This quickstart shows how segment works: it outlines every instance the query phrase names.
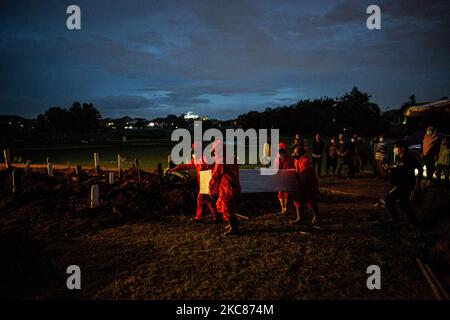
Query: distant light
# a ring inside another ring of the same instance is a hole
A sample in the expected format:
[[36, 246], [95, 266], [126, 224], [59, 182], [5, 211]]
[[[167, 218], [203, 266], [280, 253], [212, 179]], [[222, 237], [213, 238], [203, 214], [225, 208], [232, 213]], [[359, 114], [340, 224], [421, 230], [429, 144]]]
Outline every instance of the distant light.
[[194, 119], [194, 120], [199, 118], [199, 115], [195, 114], [191, 111], [187, 112], [184, 116], [184, 119]]
[[407, 123], [407, 118], [405, 117], [402, 123], [404, 125], [408, 124]]
[[154, 127], [155, 125], [155, 123], [151, 122], [150, 122], [148, 126], [150, 127]]

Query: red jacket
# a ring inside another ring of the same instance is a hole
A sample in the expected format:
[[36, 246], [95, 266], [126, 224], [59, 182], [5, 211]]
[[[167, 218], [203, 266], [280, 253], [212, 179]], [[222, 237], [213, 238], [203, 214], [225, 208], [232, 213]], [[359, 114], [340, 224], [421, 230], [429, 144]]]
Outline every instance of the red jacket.
[[317, 175], [312, 162], [305, 154], [299, 159], [295, 159], [295, 168], [298, 174], [299, 180], [300, 185], [299, 190], [301, 197], [305, 199], [315, 199], [319, 192], [318, 186], [319, 186]]
[[218, 202], [226, 201], [230, 201], [234, 200], [238, 196], [241, 191], [240, 183], [239, 178], [239, 167], [237, 163], [237, 159], [235, 156], [232, 164], [226, 164], [225, 147], [221, 141], [217, 141], [214, 143], [215, 157], [215, 163], [214, 168], [212, 172], [212, 176], [209, 185], [209, 189], [213, 194], [217, 190], [219, 194]]
[[279, 153], [277, 155], [275, 159], [275, 168], [280, 169], [290, 169], [294, 168], [294, 163], [293, 159], [290, 155], [288, 150], [286, 144], [280, 141], [279, 145], [279, 149], [284, 149], [285, 153], [284, 157], [281, 157]]
[[200, 160], [195, 159], [195, 154], [193, 154], [190, 162], [189, 163], [177, 165], [174, 169], [176, 171], [180, 171], [187, 170], [195, 168], [197, 173], [197, 181], [200, 182], [200, 171], [208, 170], [213, 168], [213, 166], [207, 164], [204, 158]]
[[215, 164], [209, 186], [211, 190], [218, 190], [219, 196], [222, 200], [226, 200], [234, 198], [241, 192], [239, 177], [239, 167], [237, 163], [233, 164]]

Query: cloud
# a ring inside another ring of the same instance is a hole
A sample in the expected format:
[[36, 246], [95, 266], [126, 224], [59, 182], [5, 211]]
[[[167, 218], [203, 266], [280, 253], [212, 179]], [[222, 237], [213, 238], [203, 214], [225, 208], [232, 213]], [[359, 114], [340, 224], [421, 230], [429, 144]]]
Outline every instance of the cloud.
[[115, 96], [108, 96], [100, 98], [97, 103], [101, 108], [103, 104], [104, 105], [113, 110], [118, 109], [139, 109], [151, 107], [153, 105], [153, 101], [142, 96], [132, 95], [117, 95]]
[[50, 105], [67, 104], [77, 100], [98, 102], [104, 115], [127, 113], [164, 116], [169, 112], [178, 114], [192, 109], [212, 117], [229, 117], [242, 111], [305, 98], [340, 95], [355, 85], [368, 92], [381, 107], [399, 104], [412, 93], [418, 92], [418, 99], [431, 100], [435, 96], [448, 96], [450, 61], [449, 20], [447, 16], [450, 6], [449, 1], [379, 1], [382, 12], [382, 30], [372, 31], [365, 28], [366, 10], [370, 0], [326, 1], [213, 0], [207, 1], [93, 1], [79, 0], [83, 18], [81, 32], [70, 32], [65, 27], [65, 2], [9, 2], [1, 12], [2, 26], [0, 33], [0, 113], [16, 110], [40, 111]]

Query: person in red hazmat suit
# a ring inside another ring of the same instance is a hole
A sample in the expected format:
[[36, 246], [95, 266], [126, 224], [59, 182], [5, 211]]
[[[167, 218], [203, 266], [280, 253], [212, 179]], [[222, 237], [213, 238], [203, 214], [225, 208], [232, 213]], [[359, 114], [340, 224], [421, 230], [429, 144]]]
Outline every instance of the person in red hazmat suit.
[[218, 199], [216, 203], [218, 211], [222, 213], [224, 219], [228, 224], [225, 230], [225, 235], [238, 234], [238, 221], [236, 215], [237, 200], [241, 191], [239, 176], [239, 168], [236, 157], [234, 157], [232, 163], [226, 163], [225, 146], [219, 139], [213, 143], [213, 148], [215, 164], [213, 169], [209, 186], [210, 194], [213, 190], [217, 190], [218, 194]]
[[[195, 151], [202, 146], [197, 143], [192, 144], [193, 152], [191, 161], [189, 163], [177, 165], [174, 169], [169, 169], [169, 171], [167, 172], [182, 171], [196, 168], [197, 181], [200, 188], [200, 171], [212, 169], [213, 165], [208, 165], [203, 157], [196, 160]], [[205, 210], [204, 212], [205, 207], [208, 207], [213, 218], [212, 222], [222, 222], [219, 216], [216, 208], [211, 198], [208, 194], [201, 194], [199, 191], [197, 198], [197, 204], [196, 215], [193, 221], [196, 222], [201, 222], [204, 216]]]
[[293, 224], [302, 224], [304, 221], [304, 212], [306, 206], [312, 208], [313, 212], [312, 224], [316, 224], [318, 220], [318, 210], [319, 212], [318, 201], [319, 190], [318, 187], [318, 179], [312, 161], [308, 159], [303, 148], [296, 147], [292, 156], [294, 159], [294, 166], [298, 175], [299, 183], [299, 189], [294, 194], [294, 204], [296, 208], [296, 220], [290, 222]]
[[[274, 167], [278, 169], [290, 169], [294, 168], [294, 163], [293, 159], [290, 155], [287, 146], [285, 142], [279, 142], [279, 150], [277, 155], [275, 159]], [[287, 204], [289, 192], [281, 191], [278, 194], [278, 198], [280, 203], [281, 209], [280, 215], [285, 215], [287, 212]]]

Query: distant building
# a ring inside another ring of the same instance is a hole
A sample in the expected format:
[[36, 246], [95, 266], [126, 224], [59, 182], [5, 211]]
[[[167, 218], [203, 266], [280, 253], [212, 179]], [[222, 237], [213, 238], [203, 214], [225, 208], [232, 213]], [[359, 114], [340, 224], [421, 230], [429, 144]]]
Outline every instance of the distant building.
[[31, 129], [35, 129], [36, 124], [36, 120], [34, 119], [26, 119], [19, 116], [5, 115], [0, 115], [0, 128], [3, 130], [16, 130]]
[[120, 130], [125, 129], [129, 130], [136, 129], [140, 129], [150, 127], [150, 121], [144, 118], [136, 118], [124, 117], [122, 118], [116, 119], [106, 118], [101, 120], [101, 123], [102, 127], [110, 129], [116, 129]]
[[196, 114], [195, 114], [191, 111], [187, 112], [184, 116], [184, 119], [187, 120], [196, 120], [200, 118], [200, 116]]

